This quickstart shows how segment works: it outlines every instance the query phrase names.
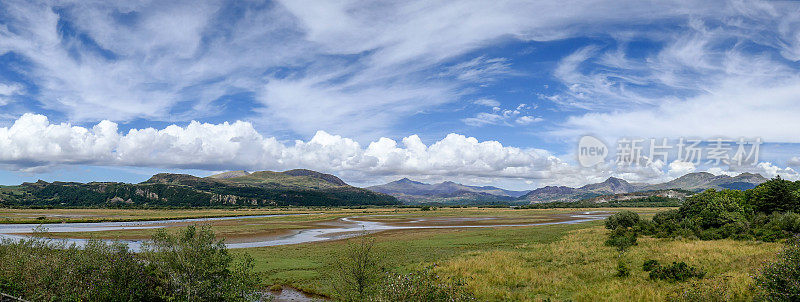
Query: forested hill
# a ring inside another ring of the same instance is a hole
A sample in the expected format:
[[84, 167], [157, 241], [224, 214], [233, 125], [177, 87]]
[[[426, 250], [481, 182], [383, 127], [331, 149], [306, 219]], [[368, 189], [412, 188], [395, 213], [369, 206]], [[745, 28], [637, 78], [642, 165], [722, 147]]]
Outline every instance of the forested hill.
[[243, 171], [234, 173], [226, 172], [224, 176], [215, 175], [203, 178], [184, 174], [173, 174], [163, 173], [155, 175], [146, 181], [138, 184], [111, 182], [76, 183], [72, 182], [44, 182], [26, 183], [16, 186], [0, 186], [0, 206], [101, 207], [229, 207], [252, 206], [333, 206], [388, 205], [399, 204], [398, 200], [391, 196], [348, 185], [335, 176], [308, 170], [291, 170], [284, 172], [265, 171], [249, 173]]

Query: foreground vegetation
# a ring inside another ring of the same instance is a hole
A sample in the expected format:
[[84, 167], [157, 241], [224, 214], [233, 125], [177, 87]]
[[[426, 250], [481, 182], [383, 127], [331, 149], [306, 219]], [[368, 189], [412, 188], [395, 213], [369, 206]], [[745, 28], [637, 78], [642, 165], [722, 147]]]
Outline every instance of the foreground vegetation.
[[18, 241], [4, 240], [0, 246], [0, 292], [32, 301], [249, 301], [259, 299], [259, 294], [255, 291], [259, 281], [258, 276], [252, 273], [252, 259], [247, 257], [236, 258], [228, 252], [222, 241], [217, 240], [209, 228], [191, 226], [176, 234], [160, 231], [145, 243], [140, 253], [132, 253], [126, 245], [92, 240], [83, 248], [57, 241], [42, 239], [34, 237]]

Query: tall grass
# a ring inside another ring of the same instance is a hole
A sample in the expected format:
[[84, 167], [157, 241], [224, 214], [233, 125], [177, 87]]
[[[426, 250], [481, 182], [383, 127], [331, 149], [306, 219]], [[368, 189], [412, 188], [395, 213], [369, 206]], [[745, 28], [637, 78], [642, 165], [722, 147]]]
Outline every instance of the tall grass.
[[[771, 259], [779, 249], [779, 244], [735, 241], [731, 240], [698, 241], [640, 238], [638, 246], [621, 255], [614, 249], [603, 244], [607, 231], [599, 227], [573, 231], [558, 242], [522, 246], [515, 250], [491, 251], [458, 257], [441, 265], [439, 271], [442, 275], [464, 279], [467, 286], [480, 300], [493, 301], [534, 301], [546, 299], [588, 301], [606, 300], [611, 301], [661, 301], [677, 297], [692, 287], [712, 291], [716, 288], [726, 291], [713, 294], [727, 295], [733, 300], [752, 298], [751, 286], [753, 282], [750, 274], [766, 260]], [[677, 283], [649, 279], [648, 274], [641, 269], [644, 262], [649, 259], [655, 259], [664, 264], [679, 260], [700, 268], [709, 273], [706, 278], [692, 283]], [[628, 263], [632, 269], [628, 278], [615, 277], [618, 259]]]

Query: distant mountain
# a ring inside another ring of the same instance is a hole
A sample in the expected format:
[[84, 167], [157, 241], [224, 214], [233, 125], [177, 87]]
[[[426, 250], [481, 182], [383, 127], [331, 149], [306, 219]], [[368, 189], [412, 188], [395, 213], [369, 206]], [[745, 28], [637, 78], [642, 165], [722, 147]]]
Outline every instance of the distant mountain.
[[725, 189], [742, 190], [750, 189], [768, 180], [759, 174], [743, 173], [734, 177], [723, 175], [715, 175], [705, 172], [697, 173], [690, 173], [668, 182], [657, 184], [631, 184], [624, 180], [612, 177], [601, 183], [589, 184], [578, 188], [549, 186], [533, 190], [519, 198], [531, 203], [550, 202], [567, 202], [595, 198], [600, 196], [630, 193], [676, 189], [698, 192], [708, 189], [714, 189], [721, 190]]
[[231, 171], [203, 178], [185, 174], [160, 173], [139, 184], [104, 182], [81, 183], [67, 182], [49, 182], [24, 183], [18, 186], [0, 187], [0, 205], [29, 206], [95, 206], [118, 207], [141, 206], [208, 207], [223, 206], [281, 206], [285, 205], [314, 206], [389, 205], [400, 203], [397, 199], [391, 196], [348, 185], [336, 176], [309, 170], [290, 170], [283, 172], [262, 171], [250, 173], [243, 171]]
[[407, 203], [428, 203], [432, 202], [457, 204], [470, 203], [481, 203], [504, 202], [513, 201], [528, 192], [507, 190], [491, 186], [470, 186], [448, 181], [436, 184], [429, 184], [411, 180], [407, 178], [405, 178], [385, 184], [368, 187], [366, 189], [377, 192], [391, 195]]

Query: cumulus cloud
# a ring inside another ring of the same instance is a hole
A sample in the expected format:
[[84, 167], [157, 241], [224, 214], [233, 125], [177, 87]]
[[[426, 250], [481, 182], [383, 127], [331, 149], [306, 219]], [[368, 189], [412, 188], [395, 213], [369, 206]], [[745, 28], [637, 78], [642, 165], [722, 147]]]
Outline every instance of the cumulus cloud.
[[450, 134], [441, 140], [427, 146], [417, 135], [402, 138], [401, 144], [389, 138], [381, 138], [364, 147], [352, 139], [319, 131], [308, 141], [281, 142], [273, 137], [266, 137], [257, 132], [251, 123], [241, 121], [217, 124], [192, 122], [185, 126], [171, 125], [162, 129], [147, 128], [130, 130], [120, 134], [116, 123], [103, 121], [90, 128], [61, 124], [51, 124], [44, 115], [24, 114], [12, 126], [0, 129], [0, 162], [10, 168], [21, 170], [42, 168], [50, 166], [80, 164], [103, 165], [122, 165], [213, 170], [238, 169], [254, 170], [267, 169], [279, 170], [302, 167], [324, 171], [356, 171], [360, 173], [380, 175], [392, 174], [532, 178], [540, 178], [540, 172], [550, 170], [555, 160], [546, 151], [505, 146], [495, 141], [483, 141], [457, 134]]

